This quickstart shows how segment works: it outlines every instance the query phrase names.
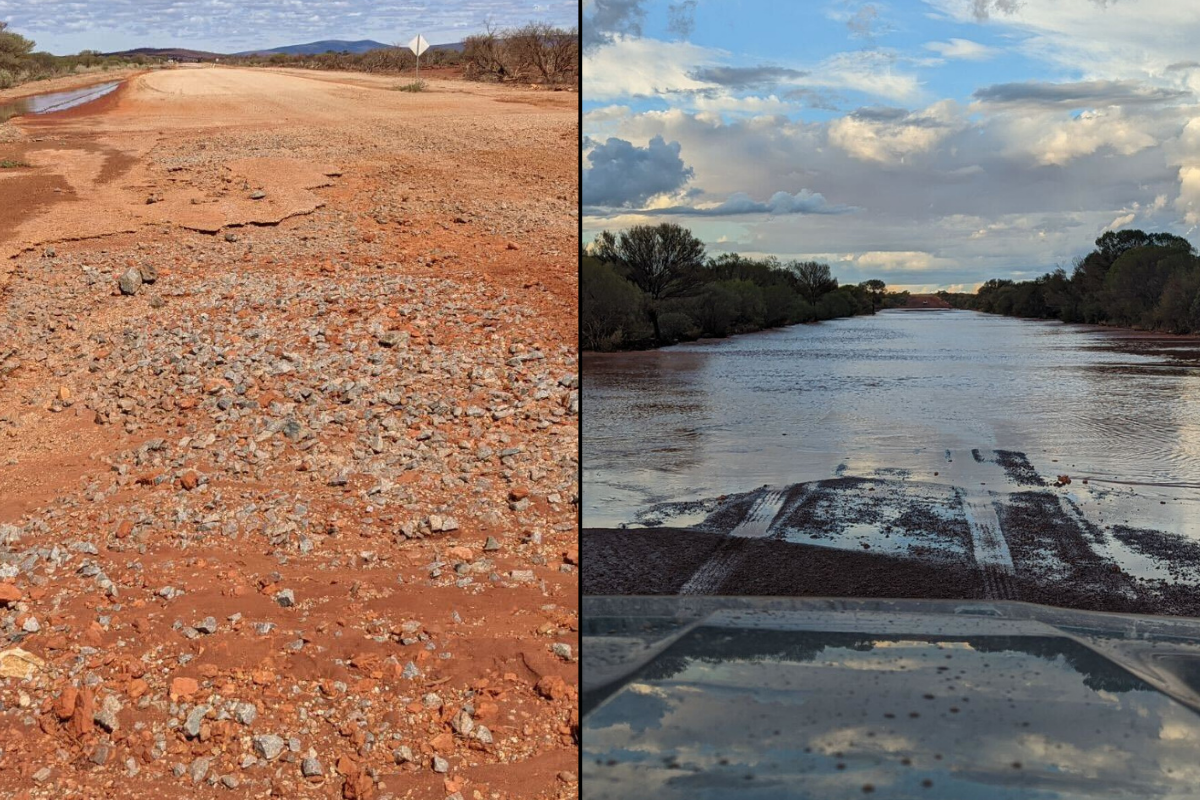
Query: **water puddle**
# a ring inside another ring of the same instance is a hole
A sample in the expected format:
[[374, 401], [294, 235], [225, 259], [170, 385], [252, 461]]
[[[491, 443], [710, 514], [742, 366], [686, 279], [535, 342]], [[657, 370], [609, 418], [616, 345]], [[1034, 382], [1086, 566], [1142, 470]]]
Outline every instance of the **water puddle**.
[[121, 84], [120, 80], [73, 90], [48, 93], [22, 98], [9, 102], [0, 104], [0, 123], [17, 116], [46, 114], [70, 109], [98, 99], [116, 90]]

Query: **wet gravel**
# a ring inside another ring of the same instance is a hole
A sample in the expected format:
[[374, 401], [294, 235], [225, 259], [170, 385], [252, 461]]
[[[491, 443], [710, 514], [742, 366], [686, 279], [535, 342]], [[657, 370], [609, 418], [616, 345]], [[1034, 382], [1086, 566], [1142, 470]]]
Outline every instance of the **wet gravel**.
[[1024, 453], [1006, 450], [995, 450], [995, 462], [1003, 468], [1008, 480], [1020, 486], [1034, 487], [1048, 485], [1045, 480], [1032, 465]]
[[768, 539], [739, 539], [732, 543], [723, 535], [692, 530], [666, 529], [641, 530], [584, 529], [582, 539], [585, 557], [582, 579], [584, 594], [674, 594], [720, 545], [730, 546], [737, 552], [737, 564], [714, 594], [739, 595], [973, 599], [982, 597], [982, 583], [973, 565], [937, 563], [864, 552], [856, 552]]

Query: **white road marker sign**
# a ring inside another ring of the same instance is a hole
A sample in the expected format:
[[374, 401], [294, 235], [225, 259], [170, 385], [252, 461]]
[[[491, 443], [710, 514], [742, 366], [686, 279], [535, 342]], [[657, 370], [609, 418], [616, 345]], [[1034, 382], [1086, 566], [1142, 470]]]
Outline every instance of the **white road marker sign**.
[[408, 48], [418, 56], [422, 55], [429, 47], [428, 42], [424, 39], [422, 35], [418, 35], [408, 43]]
[[419, 61], [420, 57], [429, 47], [428, 42], [419, 34], [408, 43], [408, 48], [417, 56], [416, 71], [417, 78], [419, 81]]

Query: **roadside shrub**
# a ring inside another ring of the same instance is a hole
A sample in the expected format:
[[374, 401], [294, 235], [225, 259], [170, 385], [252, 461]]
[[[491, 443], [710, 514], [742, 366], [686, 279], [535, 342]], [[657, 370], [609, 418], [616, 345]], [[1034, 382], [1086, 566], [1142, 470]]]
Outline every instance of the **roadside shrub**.
[[10, 88], [16, 84], [16, 78], [10, 70], [0, 69], [0, 89], [5, 89]]
[[817, 303], [816, 314], [818, 319], [825, 320], [841, 317], [851, 316], [854, 311], [853, 303], [844, 294], [834, 291], [821, 296]]
[[652, 332], [644, 320], [642, 293], [629, 281], [617, 274], [612, 267], [593, 258], [585, 257], [581, 263], [581, 288], [580, 328], [584, 348], [601, 351], [615, 349], [650, 338]]
[[539, 83], [551, 85], [579, 84], [579, 35], [576, 29], [566, 30], [539, 23], [530, 23], [520, 28], [500, 31], [490, 28], [484, 33], [464, 39], [464, 77], [471, 80], [497, 82], [509, 81]]
[[415, 81], [409, 83], [396, 86], [392, 88], [397, 91], [408, 92], [421, 92], [425, 90], [427, 86], [426, 81]]
[[660, 328], [664, 342], [672, 343], [696, 338], [701, 334], [691, 317], [687, 314], [679, 311], [670, 311], [660, 315], [659, 320]]
[[817, 314], [815, 308], [809, 303], [801, 298], [796, 298], [792, 303], [789, 310], [789, 322], [793, 324], [813, 322], [817, 320]]
[[738, 312], [739, 297], [723, 281], [706, 285], [693, 305], [693, 316], [700, 329], [707, 335], [722, 338], [730, 334]]

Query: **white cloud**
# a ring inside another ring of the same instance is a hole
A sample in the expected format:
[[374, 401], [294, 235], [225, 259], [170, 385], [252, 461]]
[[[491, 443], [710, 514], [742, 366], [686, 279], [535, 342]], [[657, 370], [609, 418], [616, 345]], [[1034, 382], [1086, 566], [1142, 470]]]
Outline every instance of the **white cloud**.
[[[1128, 115], [1118, 107], [1084, 112], [1074, 118], [1051, 114], [1035, 114], [1024, 111], [999, 117], [996, 125], [1004, 130], [1008, 152], [1032, 154], [1038, 164], [1060, 166], [1080, 157], [1105, 152], [1128, 156], [1162, 143], [1165, 136], [1173, 135], [1174, 131], [1164, 132], [1153, 117]], [[1171, 125], [1177, 131], [1178, 123]]]
[[652, 39], [617, 36], [610, 43], [589, 49], [583, 56], [584, 92], [589, 101], [601, 101], [713, 89], [716, 85], [698, 80], [689, 74], [701, 67], [720, 63], [728, 54], [682, 41], [669, 42]]
[[949, 135], [965, 125], [959, 113], [957, 104], [950, 99], [936, 103], [923, 111], [902, 115], [855, 114], [834, 120], [829, 126], [829, 141], [855, 158], [885, 164], [901, 164], [914, 155], [928, 152]]
[[924, 47], [947, 59], [976, 60], [985, 60], [993, 57], [998, 53], [996, 49], [970, 40], [958, 38], [953, 38], [945, 42], [927, 42]]
[[870, 271], [889, 272], [922, 272], [937, 269], [952, 268], [957, 263], [952, 259], [939, 257], [925, 251], [869, 251], [856, 256], [855, 263], [859, 268]]
[[899, 102], [910, 101], [920, 94], [920, 83], [914, 75], [897, 70], [895, 56], [879, 50], [865, 50], [837, 54], [823, 61], [807, 76], [796, 81], [801, 85], [826, 88], [853, 90]]

